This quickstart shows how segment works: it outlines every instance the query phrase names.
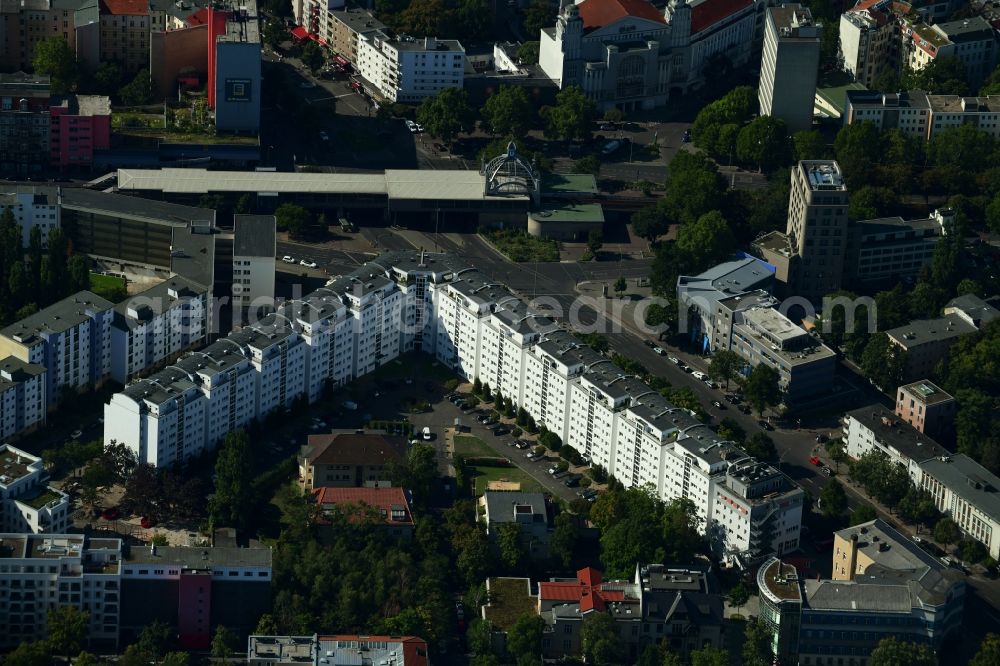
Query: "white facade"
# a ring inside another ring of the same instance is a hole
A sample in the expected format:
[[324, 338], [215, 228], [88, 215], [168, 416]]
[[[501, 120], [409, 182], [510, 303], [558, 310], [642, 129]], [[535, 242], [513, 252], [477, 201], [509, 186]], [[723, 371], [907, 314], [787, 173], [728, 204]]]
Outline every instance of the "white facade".
[[872, 87], [877, 76], [885, 70], [895, 70], [895, 53], [899, 48], [898, 26], [888, 12], [889, 1], [885, 0], [883, 4], [859, 10], [852, 10], [841, 15], [839, 37], [840, 51], [844, 70], [857, 81], [868, 87]]
[[204, 342], [208, 329], [209, 300], [207, 288], [180, 277], [173, 277], [165, 282], [129, 299], [115, 307], [113, 324], [111, 330], [111, 378], [123, 384], [132, 377], [186, 349]]
[[45, 370], [42, 366], [26, 363], [11, 356], [0, 361], [0, 438], [8, 438], [45, 422], [47, 411], [45, 392], [46, 386]]
[[0, 646], [11, 647], [23, 642], [48, 638], [47, 621], [49, 611], [55, 607], [72, 606], [86, 612], [90, 619], [86, 634], [90, 642], [113, 646], [117, 645], [121, 602], [120, 575], [122, 544], [121, 539], [98, 539], [66, 534], [40, 535], [1, 533], [0, 548], [6, 553], [0, 559], [0, 640]]
[[412, 103], [437, 94], [446, 89], [464, 87], [465, 50], [457, 40], [445, 40], [428, 37], [420, 39], [404, 36], [394, 39], [382, 32], [359, 35], [356, 66], [358, 74], [374, 86], [386, 101]]
[[233, 313], [245, 314], [246, 308], [268, 312], [273, 311], [276, 274], [276, 221], [273, 215], [245, 215], [241, 214], [234, 217], [232, 276]]
[[10, 208], [22, 233], [22, 246], [27, 248], [30, 241], [31, 230], [35, 227], [39, 228], [43, 248], [47, 247], [49, 235], [52, 230], [60, 228], [61, 214], [59, 190], [55, 188], [20, 188], [15, 192], [8, 194], [0, 193], [0, 210]]
[[918, 486], [931, 494], [938, 509], [953, 519], [964, 532], [984, 545], [993, 559], [1000, 558], [1000, 503], [995, 494], [1000, 485], [1000, 479], [964, 454], [928, 459], [920, 464], [921, 476]]
[[849, 412], [845, 417], [844, 428], [846, 451], [849, 456], [856, 459], [873, 450], [883, 452], [892, 462], [903, 466], [915, 484], [920, 485], [922, 473], [919, 464], [929, 459], [948, 455], [947, 451], [932, 439], [901, 420], [894, 412], [880, 405], [872, 405]]
[[811, 130], [819, 58], [822, 27], [815, 24], [809, 10], [796, 4], [767, 8], [759, 91], [760, 113], [784, 120], [790, 133]]
[[64, 533], [68, 524], [70, 509], [69, 496], [46, 485], [47, 478], [41, 459], [9, 445], [0, 445], [0, 531], [36, 533]]
[[126, 443], [143, 461], [166, 466], [214, 446], [221, 436], [301, 395], [313, 402], [327, 384], [341, 385], [374, 370], [407, 351], [421, 349], [469, 380], [476, 377], [510, 398], [536, 420], [629, 486], [651, 485], [665, 501], [685, 496], [693, 501], [716, 550], [722, 555], [754, 558], [772, 551], [788, 552], [797, 548], [803, 494], [779, 472], [754, 460], [656, 392], [562, 330], [550, 319], [532, 312], [520, 299], [476, 269], [465, 269], [457, 257], [400, 253], [381, 257], [300, 300], [284, 306], [266, 320], [181, 359], [177, 364], [116, 394], [105, 408], [105, 440]]

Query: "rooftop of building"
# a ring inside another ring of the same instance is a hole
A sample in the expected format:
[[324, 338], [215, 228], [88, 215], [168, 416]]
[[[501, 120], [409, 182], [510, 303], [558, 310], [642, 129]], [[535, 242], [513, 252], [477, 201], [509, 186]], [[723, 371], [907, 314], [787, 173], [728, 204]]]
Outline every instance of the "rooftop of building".
[[370, 31], [386, 30], [387, 26], [377, 19], [369, 10], [361, 8], [350, 7], [340, 9], [330, 10], [330, 14], [338, 21], [343, 23], [355, 32], [362, 33]]
[[989, 96], [974, 96], [964, 97], [956, 95], [928, 95], [926, 98], [931, 109], [937, 113], [970, 113], [974, 112], [987, 113], [993, 113], [1000, 112], [1000, 96], [995, 95]]
[[110, 98], [106, 96], [96, 95], [71, 95], [64, 97], [53, 97], [50, 101], [50, 106], [65, 107], [69, 114], [79, 116], [110, 116], [111, 112], [111, 105]]
[[711, 28], [737, 13], [754, 6], [753, 0], [694, 0], [691, 4], [691, 36], [696, 35]]
[[368, 487], [320, 487], [313, 490], [313, 496], [320, 507], [340, 505], [353, 505], [363, 508], [368, 507], [378, 510], [386, 523], [392, 525], [404, 525], [413, 526], [414, 523], [407, 491], [399, 487], [376, 488]]
[[79, 558], [87, 548], [121, 548], [121, 539], [93, 539], [89, 540], [83, 535], [52, 535], [17, 533], [1, 533], [0, 538], [0, 559], [57, 559], [65, 557]]
[[115, 304], [89, 291], [82, 291], [57, 302], [1, 330], [0, 335], [28, 345], [34, 344], [40, 334], [55, 334], [62, 333], [89, 320], [89, 314], [110, 310]]
[[857, 581], [805, 580], [804, 585], [808, 607], [814, 610], [821, 610], [896, 613], [910, 614], [912, 608], [911, 592], [906, 585], [868, 584]]
[[789, 237], [783, 232], [777, 231], [773, 231], [759, 237], [753, 241], [753, 245], [761, 250], [789, 257], [793, 254]]
[[334, 664], [362, 664], [402, 666], [428, 666], [428, 651], [426, 641], [412, 636], [371, 635], [317, 635], [311, 636], [253, 636], [249, 637], [248, 661], [252, 663], [297, 664], [320, 662]]
[[0, 91], [21, 90], [48, 95], [50, 86], [50, 77], [21, 71], [8, 73], [0, 73]]
[[150, 7], [149, 0], [100, 0], [101, 14], [120, 15], [148, 15]]
[[568, 203], [563, 205], [548, 206], [541, 210], [531, 212], [530, 215], [532, 219], [540, 223], [567, 223], [565, 222], [603, 224], [605, 220], [602, 206], [598, 204], [572, 204]]
[[768, 15], [777, 29], [779, 39], [783, 42], [789, 41], [794, 42], [818, 42], [823, 28], [815, 23], [811, 12], [808, 8], [796, 3], [790, 3], [766, 8]]
[[651, 564], [638, 566], [638, 580], [644, 590], [649, 591], [677, 591], [710, 593], [710, 585], [709, 568], [700, 568], [696, 566], [673, 566], [661, 564]]
[[971, 17], [947, 22], [937, 23], [934, 29], [947, 36], [948, 40], [957, 43], [989, 39], [995, 39], [995, 31], [989, 22], [981, 16], [977, 15]]
[[614, 603], [625, 601], [629, 596], [629, 588], [638, 588], [629, 581], [603, 581], [601, 572], [593, 567], [587, 567], [577, 571], [575, 579], [553, 579], [539, 583], [539, 601], [544, 602], [578, 604], [582, 613], [593, 611], [604, 612]]
[[537, 597], [531, 594], [531, 582], [529, 578], [515, 578], [499, 577], [487, 579], [488, 601], [483, 608], [483, 616], [501, 631], [509, 631], [523, 615], [537, 613]]
[[784, 563], [779, 558], [772, 558], [758, 569], [757, 578], [758, 589], [772, 599], [781, 602], [787, 601], [794, 602], [801, 602], [801, 593], [797, 571], [793, 565]]
[[159, 223], [180, 226], [193, 222], [208, 225], [215, 224], [215, 211], [211, 209], [181, 205], [157, 200], [98, 191], [85, 188], [62, 188], [62, 204], [70, 208], [98, 211], [140, 220], [151, 220]]
[[778, 299], [765, 290], [760, 289], [721, 299], [718, 302], [720, 306], [732, 311], [736, 311], [756, 307], [770, 308], [779, 304]]
[[947, 303], [944, 309], [946, 316], [954, 312], [962, 315], [974, 325], [978, 327], [1000, 317], [1000, 311], [991, 303], [973, 294], [965, 294], [954, 298]]
[[43, 486], [37, 486], [30, 492], [17, 497], [16, 501], [38, 511], [50, 504], [69, 500], [67, 495], [51, 487]]
[[216, 236], [211, 228], [200, 226], [196, 227], [184, 225], [171, 228], [171, 235], [170, 272], [207, 288], [211, 287], [214, 283], [215, 248]]
[[27, 453], [8, 444], [0, 444], [0, 487], [7, 487], [27, 476], [41, 470], [40, 458]]
[[220, 42], [254, 44], [260, 45], [260, 25], [257, 16], [257, 0], [240, 0], [237, 7], [231, 10], [227, 21], [225, 33], [218, 36], [216, 41]]
[[547, 522], [547, 508], [545, 498], [542, 493], [515, 492], [503, 491], [485, 491], [482, 499], [491, 523], [507, 523], [516, 521], [518, 515], [529, 515], [536, 521]]
[[416, 38], [408, 35], [401, 35], [391, 43], [398, 51], [431, 51], [464, 53], [464, 49], [462, 45], [458, 40], [452, 39], [442, 39], [431, 37]]
[[951, 314], [933, 319], [916, 319], [902, 326], [884, 331], [888, 337], [905, 349], [909, 349], [924, 344], [947, 340], [974, 332], [978, 329], [958, 314]]
[[696, 292], [699, 296], [716, 300], [739, 294], [768, 285], [773, 279], [774, 273], [766, 263], [754, 257], [744, 257], [716, 265], [695, 276], [679, 276], [678, 281], [678, 292], [694, 295]]
[[741, 310], [741, 322], [738, 318], [735, 324], [741, 332], [754, 338], [767, 348], [767, 353], [779, 358], [782, 363], [791, 367], [813, 363], [835, 357], [835, 352], [801, 327], [795, 324], [773, 306], [753, 306]]
[[921, 548], [911, 539], [879, 518], [834, 532], [836, 536], [850, 543], [857, 537], [858, 552], [863, 554], [885, 570], [916, 571], [925, 567], [932, 569], [945, 569], [942, 563]]
[[215, 566], [222, 567], [253, 567], [270, 568], [272, 561], [272, 551], [270, 547], [218, 547], [142, 546], [128, 549], [124, 559], [126, 564], [133, 565], [152, 564], [163, 565], [174, 565], [183, 569], [202, 570]]
[[264, 257], [274, 259], [276, 250], [276, 218], [272, 215], [234, 215], [234, 244], [233, 255], [240, 257]]
[[893, 93], [870, 90], [862, 87], [858, 89], [854, 89], [846, 91], [846, 97], [853, 107], [864, 107], [868, 106], [884, 108], [925, 109], [931, 108], [928, 94], [919, 90], [905, 91]]
[[44, 366], [31, 363], [27, 363], [13, 356], [8, 356], [0, 361], [0, 392], [4, 391], [16, 384], [45, 374], [46, 370]]
[[957, 454], [926, 460], [920, 464], [921, 469], [944, 485], [955, 494], [987, 515], [995, 518], [1000, 515], [1000, 478], [964, 454]]
[[569, 366], [580, 364], [587, 366], [607, 359], [571, 334], [559, 329], [547, 333], [543, 336], [536, 346], [551, 358], [556, 359]]
[[573, 194], [596, 195], [599, 191], [595, 176], [591, 174], [566, 174], [544, 173], [542, 179], [542, 189], [545, 194]]
[[302, 448], [301, 456], [313, 465], [365, 465], [370, 466], [385, 465], [392, 461], [402, 460], [406, 456], [407, 443], [404, 437], [374, 433], [359, 434], [352, 431], [336, 433], [309, 435], [307, 445]]
[[[862, 236], [864, 241], [873, 241], [875, 236], [887, 234], [894, 234], [910, 232], [915, 232], [922, 237], [928, 232], [938, 232], [931, 235], [936, 237], [942, 230], [942, 224], [933, 217], [911, 220], [904, 220], [901, 216], [861, 220], [854, 222], [858, 227], [858, 231]], [[899, 240], [894, 238], [888, 240]]]
[[118, 326], [126, 326], [135, 321], [146, 321], [182, 303], [188, 298], [205, 293], [207, 288], [193, 281], [178, 275], [175, 275], [152, 287], [121, 302], [114, 306], [115, 313], [114, 324]]
[[25, 185], [9, 183], [3, 183], [0, 187], [4, 188], [0, 193], [0, 206], [16, 206], [27, 197], [34, 206], [55, 206], [59, 204], [61, 188], [54, 186], [45, 186]]
[[806, 175], [810, 189], [814, 191], [846, 191], [846, 185], [839, 164], [833, 160], [801, 160], [797, 167]]
[[955, 400], [952, 396], [932, 382], [928, 378], [899, 387], [898, 391], [904, 391], [914, 396], [919, 399], [926, 405], [932, 405]]
[[646, 0], [585, 0], [578, 4], [577, 8], [585, 30], [592, 30], [606, 26], [627, 17], [639, 18], [665, 25], [666, 21], [662, 11]]
[[890, 409], [880, 404], [874, 404], [848, 412], [847, 416], [857, 421], [873, 433], [882, 442], [898, 451], [909, 459], [919, 462], [928, 459], [951, 455], [946, 449], [929, 437], [901, 419]]

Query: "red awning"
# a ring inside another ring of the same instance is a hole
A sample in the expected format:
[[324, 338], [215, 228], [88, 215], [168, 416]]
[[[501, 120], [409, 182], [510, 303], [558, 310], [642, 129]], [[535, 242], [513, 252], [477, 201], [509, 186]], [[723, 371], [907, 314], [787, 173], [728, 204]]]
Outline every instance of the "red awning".
[[302, 26], [295, 26], [291, 31], [293, 37], [299, 40], [303, 40], [308, 39], [309, 35], [306, 29]]
[[334, 57], [334, 61], [342, 66], [347, 66], [350, 64], [349, 63], [345, 58], [340, 55], [335, 55]]
[[315, 40], [321, 45], [324, 46], [328, 46], [328, 44], [326, 40], [320, 37]]

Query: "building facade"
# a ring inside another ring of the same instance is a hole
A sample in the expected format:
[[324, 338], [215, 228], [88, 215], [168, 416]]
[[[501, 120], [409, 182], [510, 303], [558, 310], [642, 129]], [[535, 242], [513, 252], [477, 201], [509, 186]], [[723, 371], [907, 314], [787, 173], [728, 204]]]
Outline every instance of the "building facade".
[[957, 403], [954, 398], [929, 380], [924, 380], [902, 386], [897, 389], [895, 413], [918, 431], [941, 441], [950, 440], [954, 432], [954, 421], [957, 411]]
[[0, 476], [0, 530], [7, 532], [22, 532], [30, 534], [61, 534], [65, 532], [69, 522], [71, 506], [68, 496], [46, 484], [47, 478], [41, 458], [27, 453], [8, 444], [2, 444], [0, 448], [0, 465], [2, 469]]
[[307, 444], [302, 448], [299, 458], [299, 484], [305, 492], [325, 487], [391, 487], [390, 465], [404, 461], [408, 444], [403, 437], [372, 433], [359, 434], [352, 431], [338, 433], [309, 435]]
[[854, 410], [846, 414], [844, 420], [844, 439], [848, 455], [856, 459], [874, 450], [885, 454], [892, 463], [904, 466], [915, 484], [919, 484], [921, 475], [919, 463], [930, 458], [946, 456], [950, 453], [931, 438], [904, 422], [886, 407], [876, 404]]
[[270, 215], [235, 215], [234, 220], [232, 305], [234, 313], [243, 313], [248, 308], [263, 308], [265, 312], [272, 310], [274, 305], [276, 266], [276, 218]]
[[485, 527], [487, 536], [495, 543], [499, 540], [504, 525], [517, 525], [521, 542], [528, 556], [534, 559], [542, 559], [548, 557], [551, 535], [548, 504], [543, 494], [512, 491], [496, 491], [486, 490], [478, 502], [482, 510], [480, 515]]
[[796, 3], [766, 8], [766, 22], [759, 88], [760, 114], [785, 120], [789, 133], [811, 130], [822, 32], [822, 26], [816, 24], [809, 9]]
[[12, 74], [0, 74], [0, 172], [22, 176], [36, 174], [48, 166], [50, 150], [49, 78], [17, 72]]
[[898, 129], [909, 136], [929, 141], [941, 131], [971, 125], [995, 138], [1000, 138], [1000, 96], [964, 97], [953, 95], [932, 95], [919, 91], [888, 93], [872, 91], [848, 90], [844, 119], [845, 124], [870, 122], [880, 129]]
[[213, 10], [209, 11], [208, 105], [214, 110], [217, 129], [228, 132], [241, 132], [256, 134], [260, 131], [261, 87], [261, 63], [262, 57], [259, 22], [255, 0], [249, 0], [242, 3], [238, 9], [230, 13]]
[[47, 413], [45, 368], [39, 365], [27, 363], [9, 355], [0, 361], [0, 438], [6, 439], [24, 431], [32, 429], [45, 423]]
[[92, 166], [95, 152], [109, 149], [111, 133], [111, 106], [109, 97], [94, 95], [73, 95], [65, 97], [53, 99], [49, 107], [50, 121], [50, 164], [60, 169], [70, 169], [75, 167], [88, 168]]
[[904, 220], [900, 217], [874, 219], [854, 222], [850, 225], [845, 261], [845, 283], [851, 284], [887, 280], [916, 280], [922, 269], [930, 263], [938, 242], [950, 229], [955, 213], [950, 209], [936, 209], [928, 219]]
[[384, 255], [293, 303], [283, 304], [273, 316], [179, 360], [175, 365], [127, 387], [105, 406], [105, 439], [127, 444], [144, 461], [166, 466], [214, 446], [221, 437], [301, 395], [314, 402], [326, 386], [341, 386], [410, 351], [421, 350], [469, 380], [477, 378], [502, 392], [566, 442], [606, 468], [626, 485], [642, 486], [650, 482], [662, 498], [691, 497], [719, 554], [745, 559], [797, 549], [803, 494], [782, 473], [753, 459], [651, 389], [563, 331], [552, 320], [536, 312], [496, 281], [453, 256], [403, 252]]
[[839, 25], [839, 46], [844, 70], [858, 82], [869, 88], [875, 87], [875, 81], [882, 73], [895, 71], [900, 47], [899, 28], [891, 11], [892, 0], [879, 0], [875, 3], [863, 2], [841, 15]]
[[449, 88], [462, 88], [464, 83], [465, 51], [459, 41], [428, 37], [417, 39], [404, 35], [394, 39], [382, 31], [358, 35], [357, 58], [354, 62], [357, 73], [375, 87], [381, 98], [388, 102], [415, 103]]
[[150, 38], [151, 26], [149, 0], [100, 0], [100, 62], [118, 62], [127, 81], [141, 70], [150, 68]]
[[14, 186], [12, 192], [0, 194], [0, 211], [10, 208], [21, 231], [21, 243], [24, 248], [29, 247], [32, 229], [38, 227], [43, 249], [47, 247], [50, 232], [61, 227], [61, 190], [57, 187], [34, 187]]
[[991, 24], [981, 16], [928, 25], [922, 18], [911, 13], [900, 20], [902, 43], [901, 56], [905, 66], [912, 70], [920, 70], [939, 57], [953, 57], [961, 61], [971, 88], [976, 89], [996, 66], [998, 45], [996, 32]]
[[984, 545], [993, 559], [1000, 557], [1000, 479], [963, 453], [928, 459], [920, 463], [921, 476], [918, 486], [931, 494], [938, 509], [953, 519], [966, 534]]
[[298, 666], [349, 663], [389, 665], [396, 666], [428, 666], [430, 662], [427, 643], [423, 639], [411, 636], [355, 635], [270, 636], [253, 635], [248, 638], [247, 666]]

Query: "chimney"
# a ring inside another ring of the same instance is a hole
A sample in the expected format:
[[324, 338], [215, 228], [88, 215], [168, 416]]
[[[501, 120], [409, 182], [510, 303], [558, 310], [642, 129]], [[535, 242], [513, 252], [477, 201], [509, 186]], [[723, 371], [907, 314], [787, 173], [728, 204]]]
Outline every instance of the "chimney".
[[854, 580], [857, 558], [859, 535], [855, 533], [851, 535], [850, 552], [848, 559], [847, 576], [849, 580]]

